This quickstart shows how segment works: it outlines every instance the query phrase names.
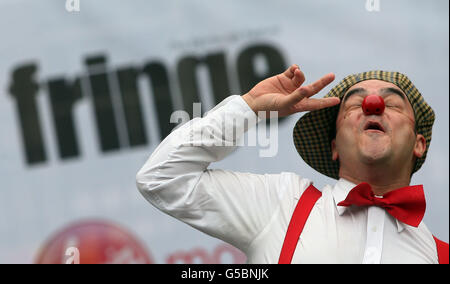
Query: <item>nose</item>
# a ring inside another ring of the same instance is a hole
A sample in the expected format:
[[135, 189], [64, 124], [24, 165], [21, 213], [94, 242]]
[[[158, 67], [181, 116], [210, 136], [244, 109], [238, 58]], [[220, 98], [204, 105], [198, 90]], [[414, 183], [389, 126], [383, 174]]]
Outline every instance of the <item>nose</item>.
[[381, 96], [373, 94], [365, 97], [363, 101], [362, 106], [363, 112], [367, 115], [380, 115], [384, 112], [385, 106], [384, 100]]

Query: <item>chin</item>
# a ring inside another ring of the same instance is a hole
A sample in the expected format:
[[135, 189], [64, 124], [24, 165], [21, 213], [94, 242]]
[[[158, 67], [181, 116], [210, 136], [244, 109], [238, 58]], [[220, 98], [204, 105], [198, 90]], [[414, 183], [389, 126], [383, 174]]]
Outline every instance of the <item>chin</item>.
[[367, 145], [364, 147], [360, 149], [360, 156], [363, 161], [369, 164], [380, 163], [382, 163], [386, 161], [392, 156], [392, 152], [390, 147], [387, 145], [381, 145], [377, 144], [375, 145]]
[[392, 155], [388, 152], [390, 151], [382, 150], [375, 150], [369, 151], [365, 150], [367, 151], [362, 152], [360, 157], [365, 163], [370, 164], [378, 164], [383, 163], [386, 161], [388, 161], [391, 156]]

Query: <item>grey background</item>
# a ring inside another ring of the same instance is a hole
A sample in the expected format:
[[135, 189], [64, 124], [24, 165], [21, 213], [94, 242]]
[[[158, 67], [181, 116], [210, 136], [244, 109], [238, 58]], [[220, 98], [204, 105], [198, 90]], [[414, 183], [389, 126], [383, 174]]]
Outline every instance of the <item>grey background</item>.
[[[432, 142], [425, 165], [413, 177], [412, 184], [424, 184], [427, 201], [426, 224], [435, 235], [445, 241], [449, 241], [449, 182], [448, 141], [449, 137], [448, 62], [448, 1], [436, 0], [431, 1], [381, 0], [380, 12], [367, 12], [364, 0], [340, 1], [325, 0], [295, 1], [200, 1], [155, 1], [81, 0], [81, 12], [67, 13], [64, 1], [0, 0], [0, 33], [2, 37], [0, 48], [0, 175], [2, 182], [0, 190], [0, 263], [33, 261], [38, 249], [49, 236], [70, 222], [85, 218], [102, 218], [120, 223], [133, 232], [146, 244], [157, 262], [164, 263], [166, 256], [175, 250], [187, 250], [197, 247], [212, 248], [220, 242], [201, 233], [158, 211], [146, 202], [135, 188], [134, 175], [158, 144], [155, 140], [149, 145], [103, 155], [98, 149], [90, 100], [84, 100], [77, 105], [75, 114], [82, 152], [81, 158], [62, 162], [58, 158], [46, 93], [38, 97], [49, 162], [31, 168], [25, 165], [14, 102], [7, 91], [13, 67], [32, 60], [40, 65], [38, 80], [47, 80], [55, 75], [71, 78], [86, 72], [81, 59], [91, 54], [102, 53], [108, 55], [108, 66], [113, 69], [125, 64], [135, 64], [158, 59], [165, 63], [171, 73], [171, 82], [176, 92], [176, 60], [187, 54], [200, 55], [220, 50], [226, 53], [233, 94], [239, 94], [235, 74], [236, 57], [244, 47], [257, 42], [270, 43], [282, 51], [287, 64], [298, 63], [310, 82], [329, 72], [336, 73], [336, 82], [349, 74], [374, 69], [395, 70], [407, 74], [437, 113]], [[279, 130], [279, 153], [274, 158], [259, 158], [257, 147], [242, 147], [221, 162], [215, 163], [210, 167], [257, 173], [295, 172], [314, 181], [319, 188], [335, 182], [318, 174], [306, 165], [297, 154], [292, 141], [292, 128], [301, 113], [288, 117]], [[153, 122], [151, 96], [142, 96], [149, 135], [158, 133]], [[212, 107], [205, 78], [202, 96], [206, 110]], [[179, 106], [179, 93], [174, 92]], [[319, 96], [324, 95], [330, 85]]]

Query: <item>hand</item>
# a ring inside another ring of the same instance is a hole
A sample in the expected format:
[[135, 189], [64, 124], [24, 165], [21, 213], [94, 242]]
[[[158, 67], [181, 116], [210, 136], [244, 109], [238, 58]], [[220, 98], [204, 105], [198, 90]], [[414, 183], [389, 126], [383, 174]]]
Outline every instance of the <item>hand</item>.
[[333, 73], [329, 73], [317, 81], [307, 86], [300, 86], [305, 82], [305, 77], [303, 73], [297, 65], [293, 65], [282, 73], [263, 80], [253, 87], [249, 92], [242, 96], [243, 98], [256, 114], [260, 111], [266, 111], [266, 118], [269, 118], [269, 111], [278, 111], [278, 117], [287, 116], [299, 112], [316, 110], [333, 106], [339, 104], [340, 99], [335, 97], [315, 99], [310, 97], [317, 93], [334, 80], [335, 77]]

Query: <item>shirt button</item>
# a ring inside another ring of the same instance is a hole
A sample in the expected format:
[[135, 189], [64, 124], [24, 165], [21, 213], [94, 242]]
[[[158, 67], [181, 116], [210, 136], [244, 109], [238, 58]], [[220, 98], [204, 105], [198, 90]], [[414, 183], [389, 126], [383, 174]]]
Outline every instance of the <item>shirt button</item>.
[[377, 227], [375, 226], [372, 227], [372, 232], [376, 232], [377, 231]]

